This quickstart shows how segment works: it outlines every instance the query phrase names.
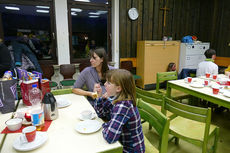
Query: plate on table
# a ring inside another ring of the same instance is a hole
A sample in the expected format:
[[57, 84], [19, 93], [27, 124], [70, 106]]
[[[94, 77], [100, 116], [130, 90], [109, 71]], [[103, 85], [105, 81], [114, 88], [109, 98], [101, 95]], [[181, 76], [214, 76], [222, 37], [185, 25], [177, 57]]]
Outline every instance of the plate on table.
[[100, 130], [101, 126], [102, 128], [102, 123], [96, 120], [84, 120], [86, 121], [82, 121], [80, 122], [76, 125], [75, 130], [80, 133], [86, 134], [93, 133], [99, 130]]
[[230, 98], [230, 91], [224, 91], [223, 95]]
[[203, 84], [199, 83], [191, 83], [190, 86], [196, 88], [203, 88], [205, 86]]
[[90, 119], [86, 119], [81, 115], [83, 114], [79, 114], [78, 117], [79, 119], [83, 121], [86, 120], [92, 120], [96, 118], [97, 116], [97, 115], [94, 111], [94, 114], [93, 112]]
[[22, 144], [20, 137], [23, 135], [21, 135], [18, 137], [16, 139], [13, 144], [13, 148], [16, 150], [21, 151], [28, 151], [33, 150], [40, 147], [41, 146], [48, 140], [48, 136], [47, 132], [43, 132], [37, 131], [36, 134], [35, 140], [31, 142], [23, 143]]
[[63, 108], [68, 106], [72, 104], [72, 102], [68, 100], [61, 98], [56, 98], [57, 104], [58, 109], [59, 108]]

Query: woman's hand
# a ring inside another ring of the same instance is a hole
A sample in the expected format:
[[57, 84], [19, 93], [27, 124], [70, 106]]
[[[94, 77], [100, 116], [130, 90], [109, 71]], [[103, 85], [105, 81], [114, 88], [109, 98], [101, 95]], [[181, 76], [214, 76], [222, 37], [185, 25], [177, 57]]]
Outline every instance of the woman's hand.
[[94, 93], [93, 91], [91, 95], [93, 96], [90, 96], [94, 99], [100, 97], [101, 97], [102, 93], [102, 89], [100, 85], [101, 84], [95, 84], [94, 87]]

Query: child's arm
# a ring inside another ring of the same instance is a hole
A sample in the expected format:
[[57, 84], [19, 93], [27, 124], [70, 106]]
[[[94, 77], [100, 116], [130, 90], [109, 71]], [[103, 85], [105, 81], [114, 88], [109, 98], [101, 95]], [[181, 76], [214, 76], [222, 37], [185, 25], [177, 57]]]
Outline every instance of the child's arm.
[[98, 117], [102, 118], [107, 117], [105, 118], [110, 119], [110, 113], [113, 106], [112, 107], [112, 102], [104, 98], [100, 97], [99, 99], [95, 101], [94, 106], [94, 108], [98, 116]]
[[115, 111], [117, 112], [113, 112], [113, 114], [112, 119], [108, 122], [103, 124], [103, 132], [102, 130], [103, 136], [108, 143], [113, 143], [119, 140], [120, 136], [121, 136], [123, 127], [129, 119], [130, 118], [129, 113], [130, 115], [129, 110], [131, 110], [127, 107], [122, 107], [123, 105], [117, 108], [115, 108]]

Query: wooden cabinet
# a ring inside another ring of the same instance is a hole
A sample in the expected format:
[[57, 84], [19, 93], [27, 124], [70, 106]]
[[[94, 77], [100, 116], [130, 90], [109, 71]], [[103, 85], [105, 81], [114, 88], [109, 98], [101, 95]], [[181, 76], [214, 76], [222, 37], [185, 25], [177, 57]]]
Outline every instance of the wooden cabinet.
[[168, 64], [172, 62], [176, 63], [177, 69], [179, 64], [180, 45], [180, 41], [138, 41], [137, 44], [137, 75], [141, 76], [141, 79], [137, 80], [137, 86], [138, 86], [145, 89], [150, 89], [155, 87], [156, 80], [156, 76], [157, 72], [166, 72]]

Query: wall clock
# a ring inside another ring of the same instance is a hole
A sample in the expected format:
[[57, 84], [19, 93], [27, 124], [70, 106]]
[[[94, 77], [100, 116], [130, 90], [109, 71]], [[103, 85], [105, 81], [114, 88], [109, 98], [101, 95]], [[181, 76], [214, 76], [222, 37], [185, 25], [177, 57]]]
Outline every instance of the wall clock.
[[132, 20], [136, 20], [138, 18], [139, 14], [137, 9], [135, 8], [130, 8], [128, 12], [129, 18]]

